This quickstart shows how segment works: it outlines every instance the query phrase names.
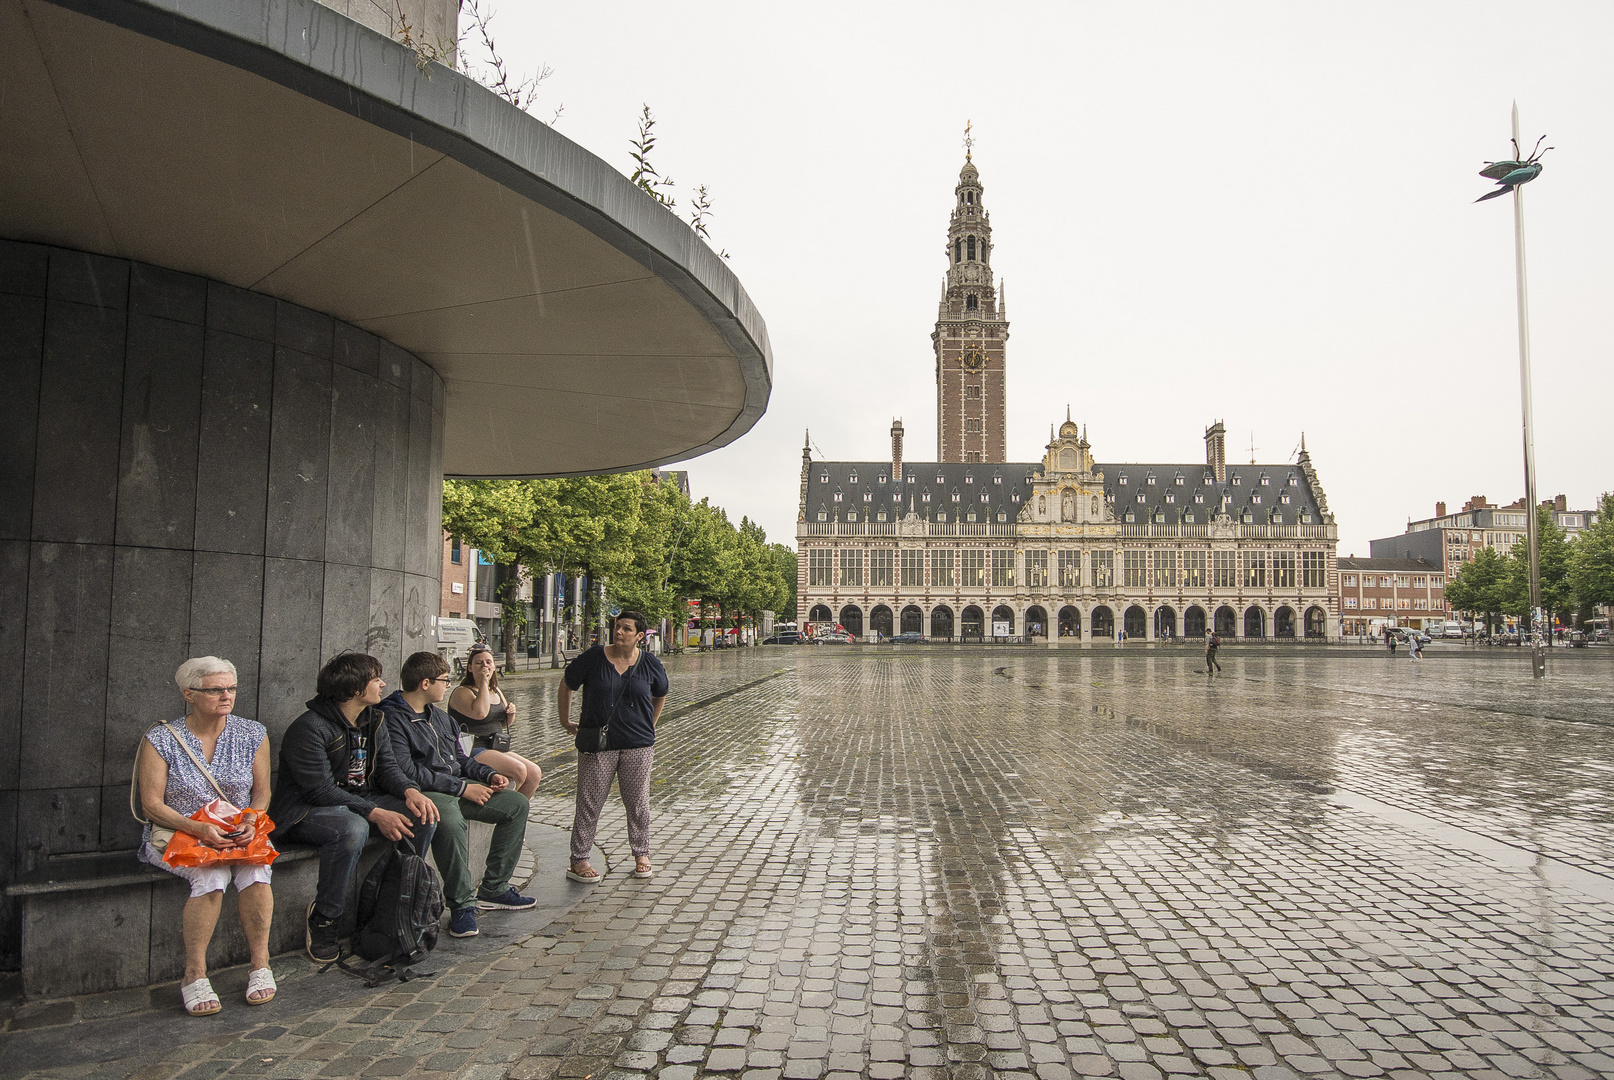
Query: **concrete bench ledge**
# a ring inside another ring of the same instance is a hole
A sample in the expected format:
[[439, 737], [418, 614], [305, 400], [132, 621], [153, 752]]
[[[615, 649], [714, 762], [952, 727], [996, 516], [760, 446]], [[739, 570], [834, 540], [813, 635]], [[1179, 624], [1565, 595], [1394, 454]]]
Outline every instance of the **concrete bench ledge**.
[[[23, 874], [4, 891], [22, 903], [22, 989], [26, 999], [58, 998], [134, 988], [179, 978], [183, 971], [182, 909], [190, 894], [184, 879], [137, 861], [133, 849], [46, 860], [46, 865]], [[315, 893], [319, 869], [318, 848], [287, 843], [274, 864], [273, 890], [275, 902], [269, 942], [271, 955], [300, 950], [305, 945], [306, 913]], [[210, 970], [247, 962], [249, 955], [236, 910], [234, 887], [226, 890], [223, 910], [207, 953]], [[358, 887], [389, 841], [373, 836], [366, 848], [350, 890], [345, 931], [351, 931]], [[470, 821], [470, 859], [473, 878], [479, 878], [484, 868], [493, 826]]]

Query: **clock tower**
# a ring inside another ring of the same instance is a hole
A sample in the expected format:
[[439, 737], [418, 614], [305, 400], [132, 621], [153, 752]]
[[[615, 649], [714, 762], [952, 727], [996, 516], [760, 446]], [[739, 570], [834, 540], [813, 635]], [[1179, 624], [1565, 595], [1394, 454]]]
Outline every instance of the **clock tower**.
[[978, 174], [968, 152], [955, 189], [955, 204], [949, 223], [946, 252], [948, 267], [932, 339], [936, 361], [938, 460], [944, 462], [1001, 462], [1006, 460], [1006, 345], [1008, 330], [1000, 288], [995, 288], [990, 259], [991, 231]]

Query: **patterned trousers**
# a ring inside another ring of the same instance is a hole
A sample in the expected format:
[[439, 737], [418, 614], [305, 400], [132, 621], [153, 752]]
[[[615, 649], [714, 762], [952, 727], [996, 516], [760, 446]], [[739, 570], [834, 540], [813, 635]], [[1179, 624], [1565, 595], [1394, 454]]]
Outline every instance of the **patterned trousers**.
[[648, 798], [650, 776], [654, 753], [653, 746], [593, 754], [579, 753], [576, 807], [571, 840], [571, 858], [575, 861], [587, 860], [593, 846], [600, 814], [615, 776], [626, 813], [630, 847], [635, 857], [649, 855], [650, 817]]

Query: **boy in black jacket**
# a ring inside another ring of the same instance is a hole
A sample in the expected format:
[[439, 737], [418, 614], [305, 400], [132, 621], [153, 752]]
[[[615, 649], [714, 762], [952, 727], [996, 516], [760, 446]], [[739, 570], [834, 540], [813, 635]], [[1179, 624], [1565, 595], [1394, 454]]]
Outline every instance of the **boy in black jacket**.
[[[439, 706], [447, 694], [450, 681], [448, 664], [434, 652], [412, 653], [401, 670], [402, 689], [380, 703], [386, 717], [384, 729], [397, 765], [434, 805], [440, 817], [431, 846], [442, 877], [445, 899], [452, 912], [449, 934], [457, 938], [477, 935], [476, 910], [520, 910], [537, 904], [508, 885], [523, 844], [529, 804], [527, 798], [508, 786], [508, 778], [466, 756], [460, 744], [458, 726]], [[495, 825], [481, 886], [473, 891], [468, 854], [467, 819]]]
[[320, 868], [315, 898], [308, 910], [306, 943], [310, 958], [322, 964], [340, 956], [339, 929], [351, 883], [372, 826], [389, 840], [412, 839], [417, 852], [425, 853], [438, 817], [437, 809], [396, 764], [389, 739], [384, 738], [383, 716], [378, 706], [384, 686], [380, 661], [363, 653], [343, 653], [328, 661], [318, 674], [316, 697], [306, 703], [308, 710], [290, 725], [282, 739], [279, 774], [268, 813], [276, 823], [274, 838], [319, 846]]

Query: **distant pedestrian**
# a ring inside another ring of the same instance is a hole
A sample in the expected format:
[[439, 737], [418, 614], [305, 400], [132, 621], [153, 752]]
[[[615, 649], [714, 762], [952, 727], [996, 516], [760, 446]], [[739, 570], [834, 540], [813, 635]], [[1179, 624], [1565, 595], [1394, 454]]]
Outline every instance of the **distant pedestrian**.
[[1222, 670], [1221, 666], [1216, 658], [1221, 642], [1219, 635], [1213, 631], [1206, 638], [1205, 660], [1206, 664], [1206, 675], [1210, 676]]
[[1410, 631], [1408, 635], [1409, 651], [1410, 657], [1416, 661], [1422, 661], [1423, 657], [1422, 652], [1422, 645], [1420, 636], [1417, 631]]
[[1389, 651], [1392, 656], [1396, 653], [1397, 640], [1395, 635], [1390, 628], [1386, 628], [1385, 633], [1386, 637], [1386, 641]]

